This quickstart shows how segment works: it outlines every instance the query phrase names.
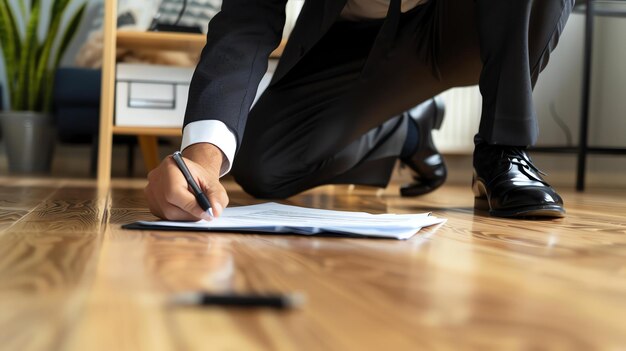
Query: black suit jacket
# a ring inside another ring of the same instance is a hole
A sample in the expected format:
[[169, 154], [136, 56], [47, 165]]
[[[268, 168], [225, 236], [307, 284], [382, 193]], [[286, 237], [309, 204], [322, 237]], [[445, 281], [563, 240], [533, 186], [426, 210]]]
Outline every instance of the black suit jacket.
[[[223, 122], [235, 133], [240, 146], [249, 110], [257, 91], [258, 85], [267, 69], [268, 56], [280, 43], [285, 20], [285, 8], [287, 0], [223, 0], [222, 9], [210, 22], [207, 40], [191, 82], [184, 125], [200, 120], [215, 119]], [[272, 80], [272, 85], [280, 80], [317, 42], [336, 20], [347, 0], [306, 0], [297, 22], [292, 32]]]

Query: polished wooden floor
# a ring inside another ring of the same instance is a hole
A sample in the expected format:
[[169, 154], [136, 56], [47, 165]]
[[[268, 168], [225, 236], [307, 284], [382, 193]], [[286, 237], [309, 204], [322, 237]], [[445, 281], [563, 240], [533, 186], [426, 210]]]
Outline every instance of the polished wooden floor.
[[[626, 350], [626, 191], [591, 190], [581, 194], [561, 188], [569, 212], [565, 219], [537, 221], [495, 219], [473, 212], [471, 191], [466, 187], [449, 186], [416, 200], [397, 197], [397, 186], [381, 191], [341, 186], [320, 188], [290, 199], [289, 203], [323, 208], [405, 213], [431, 211], [450, 220], [440, 227], [427, 230], [408, 241], [399, 241], [285, 236], [125, 231], [119, 225], [135, 220], [152, 218], [142, 197], [142, 182], [117, 182], [111, 192], [99, 192], [91, 182], [0, 178], [0, 350], [453, 350]], [[168, 306], [165, 301], [171, 293], [193, 289], [306, 293], [308, 300], [302, 309], [283, 312], [268, 310], [197, 309]], [[248, 204], [255, 201], [229, 183], [232, 204]]]

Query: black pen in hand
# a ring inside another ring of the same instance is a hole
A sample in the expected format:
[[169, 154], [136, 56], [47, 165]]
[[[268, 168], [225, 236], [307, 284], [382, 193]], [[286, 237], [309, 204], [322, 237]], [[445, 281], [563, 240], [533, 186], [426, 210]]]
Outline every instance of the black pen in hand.
[[173, 159], [184, 176], [196, 199], [201, 208], [207, 213], [212, 216], [211, 207], [210, 203], [208, 199], [202, 190], [198, 185], [186, 165], [180, 152], [176, 151], [172, 156]]

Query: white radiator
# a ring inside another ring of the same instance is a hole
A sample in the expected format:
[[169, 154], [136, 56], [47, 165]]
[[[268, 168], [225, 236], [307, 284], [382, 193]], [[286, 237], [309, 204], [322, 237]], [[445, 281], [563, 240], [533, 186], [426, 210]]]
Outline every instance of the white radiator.
[[480, 118], [482, 101], [478, 86], [472, 86], [470, 87], [454, 88], [443, 92], [440, 96], [445, 100], [446, 108], [446, 112], [443, 123], [440, 129], [433, 132], [436, 147], [443, 153], [454, 154], [471, 154], [474, 148], [473, 139], [478, 130]]

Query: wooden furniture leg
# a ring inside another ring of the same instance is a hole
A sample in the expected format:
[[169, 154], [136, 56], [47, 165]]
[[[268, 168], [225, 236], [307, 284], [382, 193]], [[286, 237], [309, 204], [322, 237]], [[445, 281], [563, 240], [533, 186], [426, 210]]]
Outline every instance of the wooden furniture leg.
[[102, 87], [100, 113], [100, 120], [97, 177], [99, 189], [108, 189], [110, 183], [111, 173], [111, 158], [112, 148], [114, 104], [115, 84], [116, 35], [117, 7], [117, 0], [109, 0], [105, 2], [104, 34], [103, 49], [102, 76]]
[[138, 135], [138, 140], [144, 161], [144, 163], [147, 173], [158, 166], [160, 162], [160, 159], [158, 151], [158, 146], [157, 137], [153, 135]]

